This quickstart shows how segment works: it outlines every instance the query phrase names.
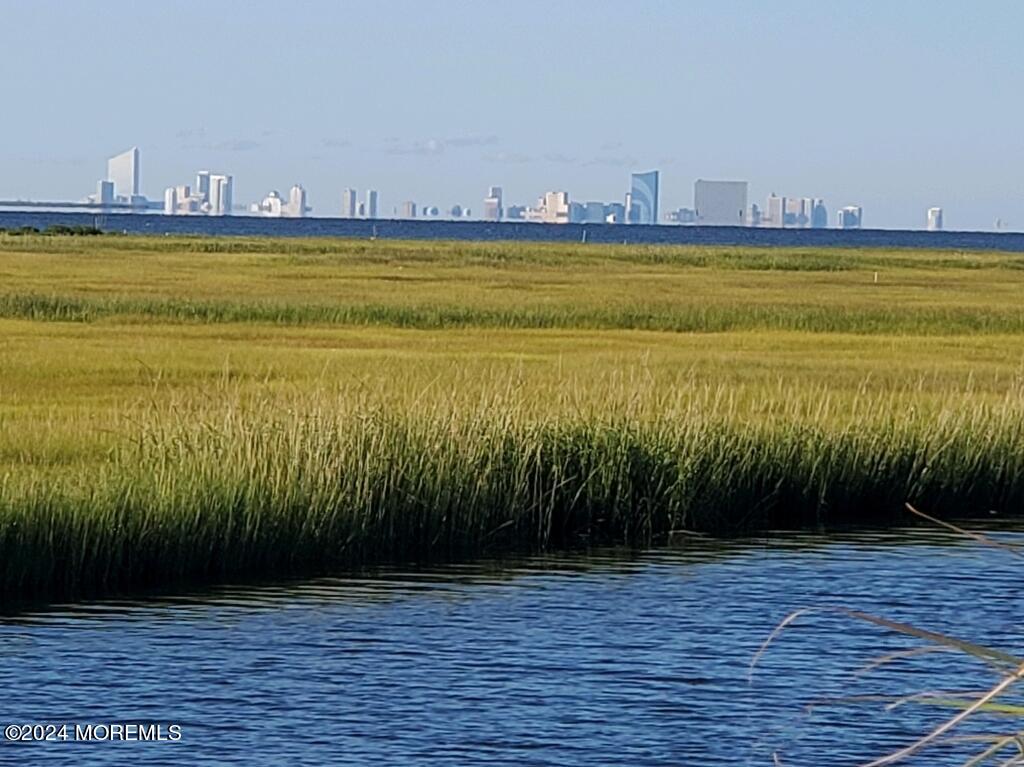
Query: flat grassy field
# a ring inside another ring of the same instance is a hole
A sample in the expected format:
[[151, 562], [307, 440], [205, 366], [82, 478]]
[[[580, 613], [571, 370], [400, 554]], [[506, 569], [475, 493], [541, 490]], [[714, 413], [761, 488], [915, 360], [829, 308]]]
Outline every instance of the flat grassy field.
[[948, 514], [1019, 513], [1024, 493], [1024, 256], [994, 253], [654, 247], [546, 244], [0, 235], [0, 595], [52, 597], [268, 572], [318, 570], [387, 559], [423, 559], [596, 540], [642, 544], [684, 532], [895, 519], [905, 499]]

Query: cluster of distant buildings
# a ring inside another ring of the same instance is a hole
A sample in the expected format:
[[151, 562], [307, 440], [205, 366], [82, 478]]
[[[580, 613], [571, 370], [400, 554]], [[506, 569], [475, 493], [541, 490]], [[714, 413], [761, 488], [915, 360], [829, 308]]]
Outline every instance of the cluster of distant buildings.
[[[483, 200], [482, 221], [517, 221], [558, 224], [572, 223], [650, 225], [662, 222], [683, 225], [821, 229], [829, 227], [829, 213], [822, 198], [770, 195], [763, 206], [748, 203], [748, 182], [697, 179], [694, 186], [693, 207], [673, 210], [660, 217], [660, 171], [633, 173], [623, 201], [571, 200], [568, 191], [547, 191], [532, 205], [505, 204], [502, 186], [491, 186]], [[199, 171], [194, 185], [171, 186], [165, 190], [162, 211], [168, 215], [230, 215], [235, 212], [232, 175]], [[135, 147], [108, 160], [107, 178], [98, 182], [97, 193], [88, 197], [86, 203], [100, 207], [153, 210], [162, 207], [142, 196], [139, 187], [139, 150]], [[253, 216], [304, 218], [311, 210], [304, 187], [295, 183], [286, 197], [272, 190], [262, 200], [242, 209]], [[340, 217], [352, 219], [379, 219], [379, 191], [368, 189], [362, 199], [356, 189], [348, 188], [343, 191]], [[448, 217], [454, 219], [473, 218], [471, 209], [457, 204], [443, 211], [435, 206], [406, 201], [393, 209], [393, 217], [405, 219]], [[836, 210], [834, 228], [857, 229], [864, 225], [863, 209], [853, 204]], [[927, 211], [927, 230], [943, 230], [943, 210], [935, 206]]]
[[[230, 215], [233, 209], [233, 176], [203, 170], [198, 172], [194, 188], [187, 185], [168, 187], [165, 191], [162, 209], [164, 213], [177, 215], [182, 214]], [[137, 146], [109, 159], [107, 165], [107, 177], [98, 182], [96, 193], [86, 198], [87, 202], [101, 208], [128, 208], [134, 210], [153, 210], [159, 207], [140, 193], [140, 154]]]
[[290, 217], [295, 218], [304, 217], [309, 210], [307, 203], [307, 197], [305, 189], [300, 184], [295, 184], [290, 190], [287, 198], [283, 198], [277, 191], [271, 191], [261, 202], [250, 205], [249, 212], [255, 215], [267, 217]]
[[609, 202], [592, 200], [581, 202], [571, 200], [568, 191], [550, 191], [541, 196], [533, 206], [514, 205], [504, 206], [502, 187], [491, 186], [483, 202], [483, 221], [521, 221], [562, 224], [567, 223], [653, 224], [658, 222], [659, 174], [656, 170], [651, 172], [633, 174], [631, 188], [626, 194], [624, 202]]
[[[721, 181], [698, 179], [694, 186], [694, 206], [669, 212], [664, 217], [664, 222], [685, 225], [712, 226], [740, 226], [790, 228], [828, 228], [828, 211], [823, 200], [816, 198], [788, 198], [773, 194], [769, 196], [763, 209], [756, 204], [748, 205], [748, 184], [744, 181]], [[532, 207], [511, 206], [503, 212], [500, 187], [492, 187], [484, 203], [484, 220], [518, 220], [551, 223], [659, 224], [659, 199], [660, 173], [655, 170], [632, 174], [630, 189], [625, 196], [624, 202], [572, 201], [565, 191], [546, 192]], [[840, 228], [860, 228], [863, 223], [863, 209], [859, 206], [848, 206], [837, 211], [836, 226]], [[941, 210], [939, 210], [937, 228], [941, 228]]]
[[219, 216], [230, 215], [233, 209], [233, 177], [225, 174], [213, 174], [209, 171], [204, 170], [197, 173], [195, 188], [186, 185], [169, 187], [165, 190], [163, 212], [169, 215], [194, 215], [198, 214]]
[[107, 178], [97, 181], [97, 192], [86, 199], [100, 206], [108, 206], [119, 205], [135, 207], [145, 207], [148, 201], [140, 192], [139, 159], [139, 149], [135, 147], [109, 159], [107, 165]]

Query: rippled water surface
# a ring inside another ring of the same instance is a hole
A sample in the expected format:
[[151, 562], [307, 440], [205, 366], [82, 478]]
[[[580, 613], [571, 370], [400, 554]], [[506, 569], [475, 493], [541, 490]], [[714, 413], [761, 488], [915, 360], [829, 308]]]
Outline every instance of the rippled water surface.
[[510, 221], [504, 222], [382, 219], [378, 220], [309, 217], [298, 219], [251, 216], [174, 216], [116, 213], [100, 215], [84, 212], [0, 210], [0, 228], [34, 227], [42, 229], [52, 225], [95, 226], [105, 231], [155, 235], [176, 234], [294, 237], [333, 237], [488, 241], [493, 240], [649, 244], [679, 244], [806, 247], [911, 248], [1024, 251], [1024, 232], [929, 232], [917, 230], [785, 229], [748, 227], [576, 224], [548, 225]]
[[[177, 743], [0, 743], [2, 764], [473, 765], [772, 765], [775, 751], [786, 765], [849, 765], [904, 744], [947, 713], [912, 704], [887, 712], [879, 703], [836, 701], [851, 696], [978, 688], [994, 679], [984, 668], [950, 653], [913, 656], [863, 674], [852, 673], [875, 657], [916, 644], [872, 626], [825, 614], [807, 615], [780, 636], [748, 682], [748, 666], [760, 643], [787, 613], [799, 607], [833, 605], [862, 609], [1014, 650], [1024, 650], [1019, 620], [1024, 603], [1018, 584], [1024, 563], [1001, 551], [918, 530], [881, 535], [789, 536], [728, 543], [688, 542], [666, 550], [539, 559], [215, 591], [173, 599], [60, 606], [0, 620], [0, 706], [3, 722], [180, 723], [183, 738]], [[956, 764], [950, 748], [911, 764]]]

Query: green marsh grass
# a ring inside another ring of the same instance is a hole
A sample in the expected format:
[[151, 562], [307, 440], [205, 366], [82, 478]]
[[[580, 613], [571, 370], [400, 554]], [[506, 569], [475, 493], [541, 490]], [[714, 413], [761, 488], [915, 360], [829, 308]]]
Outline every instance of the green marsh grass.
[[0, 600], [55, 599], [240, 577], [327, 571], [380, 562], [438, 560], [494, 552], [607, 543], [643, 546], [692, 532], [725, 533], [754, 528], [886, 522], [910, 499], [942, 514], [1024, 510], [1024, 331], [1021, 257], [1011, 254], [614, 247], [558, 245], [0, 235]]
[[501, 308], [467, 307], [455, 304], [423, 304], [410, 306], [364, 303], [307, 304], [188, 301], [165, 299], [93, 298], [11, 293], [0, 295], [0, 318], [66, 322], [93, 322], [117, 318], [125, 322], [254, 323], [300, 326], [379, 326], [428, 330], [455, 328], [641, 330], [695, 333], [717, 333], [740, 330], [772, 330], [822, 333], [946, 335], [953, 334], [1024, 334], [1024, 310], [984, 310], [937, 307], [915, 308], [856, 308], [813, 306], [648, 306], [642, 305], [599, 308], [542, 305]]
[[917, 414], [867, 398], [850, 415], [836, 415], [794, 393], [788, 404], [752, 420], [749, 413], [731, 407], [724, 391], [665, 396], [654, 392], [615, 392], [575, 413], [569, 400], [538, 417], [512, 392], [496, 390], [476, 401], [437, 398], [403, 410], [354, 392], [349, 396], [257, 404], [223, 400], [211, 411], [184, 402], [145, 414], [141, 425], [97, 470], [6, 477], [0, 491], [0, 582], [5, 600], [33, 596], [62, 598], [135, 588], [279, 573], [314, 572], [384, 562], [422, 562], [512, 550], [525, 551], [596, 543], [647, 546], [686, 532], [728, 533], [751, 529], [892, 521], [908, 498], [946, 513], [973, 510], [1018, 511], [1024, 503], [1024, 401], [1020, 393], [994, 407], [963, 409], [955, 399], [937, 411]]

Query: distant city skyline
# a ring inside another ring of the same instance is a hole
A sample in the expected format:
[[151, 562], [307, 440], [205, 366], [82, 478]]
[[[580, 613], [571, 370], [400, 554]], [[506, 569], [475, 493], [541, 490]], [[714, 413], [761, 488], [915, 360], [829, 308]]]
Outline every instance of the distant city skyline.
[[[747, 206], [747, 181], [695, 181], [692, 208], [681, 208], [659, 216], [660, 170], [632, 172], [624, 203], [573, 200], [567, 191], [545, 192], [534, 206], [503, 206], [502, 186], [488, 186], [480, 216], [474, 216], [470, 207], [455, 203], [449, 210], [407, 200], [391, 209], [394, 218], [413, 219], [423, 217], [477, 218], [486, 221], [519, 220], [548, 223], [690, 224], [694, 225], [793, 228], [828, 228], [829, 213], [824, 200], [817, 198], [788, 198], [770, 194], [763, 209], [756, 203]], [[286, 199], [273, 189], [261, 201], [236, 205], [233, 197], [234, 177], [199, 170], [194, 191], [188, 185], [165, 188], [162, 204], [140, 193], [141, 152], [137, 146], [107, 159], [107, 178], [98, 180], [95, 193], [76, 200], [72, 197], [50, 201], [16, 198], [35, 203], [44, 202], [80, 204], [86, 202], [102, 207], [132, 206], [139, 214], [159, 210], [168, 215], [250, 215], [268, 217], [303, 217], [312, 212], [305, 188], [295, 183]], [[358, 201], [356, 189], [344, 188], [340, 211], [320, 211], [320, 217], [380, 219], [378, 190], [368, 189], [364, 201]], [[836, 209], [836, 228], [862, 228], [864, 206], [844, 206]], [[924, 228], [928, 231], [943, 231], [943, 208], [928, 207]], [[998, 219], [994, 228], [1003, 228]]]
[[[470, 206], [454, 203], [449, 209], [408, 200], [392, 207], [391, 218], [410, 219], [440, 217], [488, 221], [521, 221], [552, 224], [593, 223], [634, 225], [671, 224], [685, 225], [823, 229], [829, 226], [829, 210], [822, 198], [769, 195], [763, 208], [756, 203], [747, 204], [748, 182], [699, 179], [694, 183], [693, 208], [680, 208], [660, 215], [660, 170], [633, 172], [623, 202], [574, 199], [568, 191], [546, 191], [534, 205], [505, 205], [502, 186], [488, 186], [481, 213], [475, 214]], [[161, 202], [138, 194], [142, 152], [135, 146], [107, 160], [107, 178], [98, 180], [95, 193], [76, 200], [22, 200], [33, 208], [119, 210], [147, 214], [159, 211], [166, 215], [245, 215], [276, 218], [299, 218], [314, 213], [303, 185], [294, 183], [286, 197], [273, 189], [257, 202], [235, 204], [233, 175], [198, 171], [195, 186], [181, 185], [166, 188]], [[345, 188], [340, 211], [322, 211], [318, 217], [372, 219], [388, 218], [381, 214], [379, 190], [369, 188], [360, 202], [357, 189]], [[863, 228], [863, 205], [846, 205], [836, 209], [834, 228]], [[925, 231], [944, 231], [944, 211], [935, 205], [926, 210]], [[0, 209], [19, 208], [17, 201], [1, 201]]]
[[[255, 0], [244, 6], [202, 3], [144, 4], [115, 0], [96, 7], [51, 1], [1, 2], [7, 28], [20, 30], [5, 42], [5, 55], [19, 64], [4, 98], [33, 107], [10, 112], [0, 144], [0, 198], [66, 199], [97, 191], [102, 159], [137, 144], [147, 153], [138, 189], [153, 200], [199, 168], [219, 168], [235, 177], [234, 201], [258, 202], [284, 180], [300, 179], [317, 214], [336, 211], [343, 187], [380, 190], [379, 210], [391, 211], [406, 201], [447, 210], [458, 203], [482, 214], [481, 190], [501, 184], [506, 206], [528, 204], [547, 190], [569, 189], [579, 201], [620, 200], [629, 173], [657, 167], [661, 212], [692, 207], [695, 179], [747, 179], [749, 200], [762, 204], [774, 189], [825, 199], [832, 211], [851, 203], [863, 206], [873, 227], [921, 228], [929, 207], [944, 207], [946, 229], [1024, 229], [1024, 192], [1017, 80], [1024, 63], [1016, 32], [1024, 18], [1024, 5], [998, 0], [971, 9], [970, 35], [964, 33], [962, 5], [949, 1], [837, 6], [797, 0], [769, 8], [750, 0], [675, 2], [652, 0], [630, 6], [597, 0], [580, 10], [527, 0], [514, 4], [388, 0], [358, 4], [308, 2], [281, 14], [281, 3]], [[182, 64], [181, 47], [217, 51], [225, 77], [212, 80]], [[622, 66], [624, 52], [644, 50], [646, 78]], [[252, 67], [271, 51], [288, 49], [288, 67]], [[768, 88], [769, 73], [786, 71], [795, 75]], [[545, 61], [558, 61], [558, 77], [540, 74]], [[96, 39], [117, 39], [117, 46], [93, 46]]]

